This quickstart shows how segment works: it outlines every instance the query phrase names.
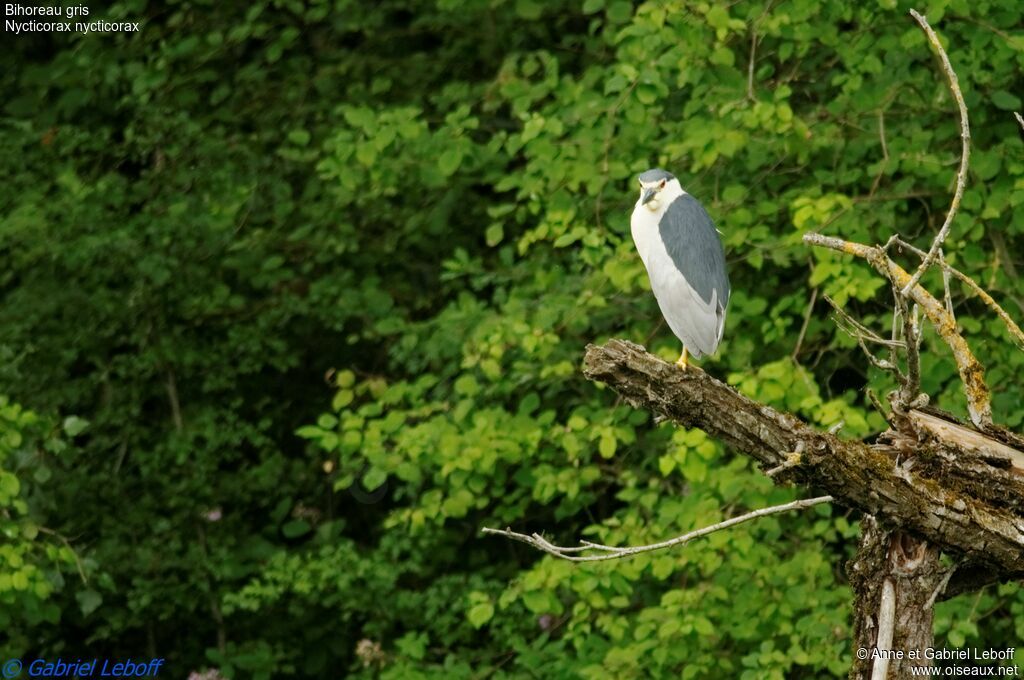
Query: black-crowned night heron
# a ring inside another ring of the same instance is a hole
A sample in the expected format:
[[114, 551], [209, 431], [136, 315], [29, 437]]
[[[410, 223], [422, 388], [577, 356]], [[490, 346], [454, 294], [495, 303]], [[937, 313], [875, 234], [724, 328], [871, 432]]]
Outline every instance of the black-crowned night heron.
[[665, 170], [651, 169], [639, 175], [640, 195], [631, 217], [631, 231], [634, 242], [648, 273], [652, 289], [664, 317], [672, 331], [684, 345], [677, 365], [686, 370], [688, 353], [697, 358], [715, 352], [722, 338], [730, 289], [725, 263], [723, 246], [713, 222], [701, 204], [683, 190], [678, 180]]

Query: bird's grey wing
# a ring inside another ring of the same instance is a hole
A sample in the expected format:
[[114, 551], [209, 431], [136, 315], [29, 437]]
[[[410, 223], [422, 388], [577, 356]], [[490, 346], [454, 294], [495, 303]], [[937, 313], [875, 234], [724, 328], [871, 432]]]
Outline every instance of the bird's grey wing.
[[659, 230], [667, 251], [677, 267], [685, 276], [702, 300], [710, 304], [713, 290], [718, 292], [718, 301], [727, 306], [730, 290], [725, 264], [724, 249], [713, 221], [698, 201], [688, 194], [682, 194], [670, 204], [659, 224]]
[[[693, 344], [688, 345], [689, 350], [702, 353], [712, 353], [720, 342], [724, 328], [725, 314], [731, 290], [727, 274], [723, 247], [717, 231], [710, 217], [698, 201], [688, 194], [682, 194], [670, 204], [659, 223], [659, 232], [669, 261], [655, 264], [651, 273], [652, 289], [657, 278], [659, 282], [655, 294], [673, 331], [686, 343], [687, 335]], [[678, 272], [684, 282], [677, 281], [668, 271], [669, 267]], [[679, 318], [674, 325], [670, 318], [670, 312]]]

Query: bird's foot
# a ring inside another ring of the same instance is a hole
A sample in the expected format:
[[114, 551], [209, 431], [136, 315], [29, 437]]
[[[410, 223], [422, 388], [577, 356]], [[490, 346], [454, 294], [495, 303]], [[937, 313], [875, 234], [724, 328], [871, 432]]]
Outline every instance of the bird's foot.
[[684, 348], [679, 358], [674, 364], [679, 367], [684, 371], [688, 369], [688, 351]]

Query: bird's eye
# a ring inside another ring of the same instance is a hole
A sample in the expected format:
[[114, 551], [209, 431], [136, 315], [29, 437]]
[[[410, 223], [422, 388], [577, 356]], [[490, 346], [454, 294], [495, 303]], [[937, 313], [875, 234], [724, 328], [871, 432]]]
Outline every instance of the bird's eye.
[[659, 189], [663, 189], [664, 188], [666, 184], [666, 180], [662, 180], [659, 185]]

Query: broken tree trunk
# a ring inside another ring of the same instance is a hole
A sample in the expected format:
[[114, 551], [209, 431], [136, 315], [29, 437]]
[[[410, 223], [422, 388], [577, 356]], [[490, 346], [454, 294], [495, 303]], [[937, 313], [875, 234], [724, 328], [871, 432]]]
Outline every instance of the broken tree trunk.
[[855, 594], [853, 656], [850, 678], [898, 678], [911, 676], [910, 667], [931, 665], [924, 651], [934, 647], [933, 624], [933, 604], [948, 572], [942, 569], [939, 562], [939, 552], [925, 542], [900, 531], [885, 531], [873, 516], [867, 514], [860, 522], [861, 535], [856, 558], [847, 565], [847, 574]]

